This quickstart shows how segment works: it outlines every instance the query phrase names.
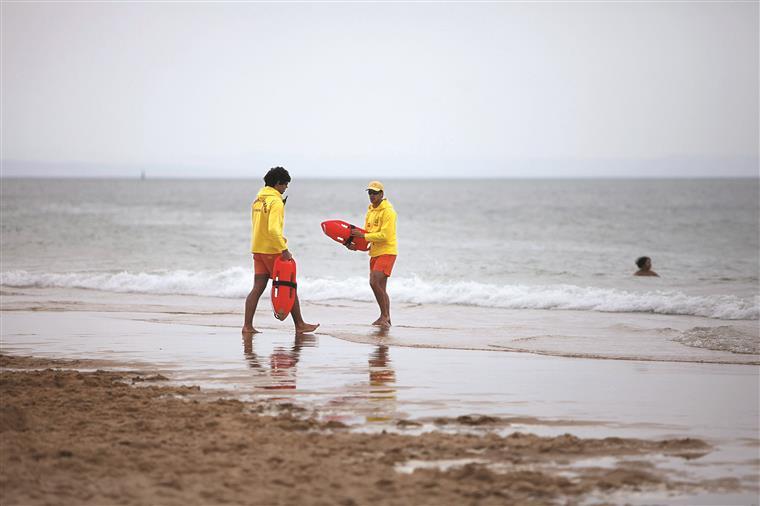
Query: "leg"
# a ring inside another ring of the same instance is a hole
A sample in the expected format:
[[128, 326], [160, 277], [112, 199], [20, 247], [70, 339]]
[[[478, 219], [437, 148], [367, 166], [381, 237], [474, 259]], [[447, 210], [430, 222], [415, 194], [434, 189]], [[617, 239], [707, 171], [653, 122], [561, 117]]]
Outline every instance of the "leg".
[[260, 297], [266, 289], [268, 283], [269, 277], [267, 274], [255, 274], [253, 288], [246, 298], [245, 307], [244, 325], [242, 329], [243, 333], [251, 334], [259, 332], [253, 327], [253, 319]]
[[381, 289], [384, 296], [384, 313], [386, 317], [388, 325], [392, 324], [391, 323], [390, 306], [390, 301], [389, 296], [386, 289], [388, 277], [387, 275], [383, 275], [381, 282]]
[[300, 303], [297, 294], [295, 300], [293, 307], [291, 311], [291, 315], [295, 326], [296, 333], [299, 334], [308, 333], [312, 332], [318, 328], [320, 324], [311, 324], [304, 322], [301, 314], [300, 307]]
[[371, 271], [370, 273], [369, 284], [372, 290], [377, 303], [380, 310], [381, 316], [374, 321], [371, 325], [380, 325], [382, 319], [383, 305], [383, 298], [376, 285], [376, 282], [373, 275], [375, 275], [377, 271]]
[[370, 285], [379, 307], [381, 313], [380, 317], [372, 325], [389, 326], [390, 324], [390, 314], [389, 309], [390, 305], [388, 296], [386, 291], [387, 277], [384, 272], [378, 271], [370, 271]]

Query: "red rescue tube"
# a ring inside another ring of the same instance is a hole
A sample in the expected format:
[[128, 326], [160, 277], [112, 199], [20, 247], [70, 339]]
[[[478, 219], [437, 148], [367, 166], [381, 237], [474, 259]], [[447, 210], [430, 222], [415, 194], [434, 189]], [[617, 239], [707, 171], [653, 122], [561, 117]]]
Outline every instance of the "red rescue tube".
[[296, 263], [293, 259], [283, 260], [279, 255], [274, 262], [272, 277], [272, 282], [271, 297], [274, 316], [279, 320], [284, 320], [288, 315], [292, 309], [296, 298], [297, 285], [296, 280]]
[[363, 233], [367, 233], [365, 230], [340, 220], [329, 220], [322, 222], [321, 226], [323, 231], [327, 236], [344, 245], [354, 244], [357, 250], [364, 251], [368, 251], [370, 248], [370, 244], [363, 238], [350, 236], [351, 230], [356, 229]]

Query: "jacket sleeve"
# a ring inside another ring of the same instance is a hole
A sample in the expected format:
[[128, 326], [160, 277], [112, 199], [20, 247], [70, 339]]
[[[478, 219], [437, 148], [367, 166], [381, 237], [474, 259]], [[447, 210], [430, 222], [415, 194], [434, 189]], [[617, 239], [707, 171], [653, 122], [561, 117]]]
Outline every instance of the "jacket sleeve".
[[269, 215], [268, 224], [268, 231], [273, 244], [282, 251], [286, 250], [288, 248], [286, 239], [283, 235], [284, 219], [284, 204], [280, 201], [275, 200], [272, 205]]
[[387, 242], [390, 238], [395, 237], [396, 229], [396, 212], [391, 209], [384, 211], [381, 225], [379, 231], [365, 234], [365, 238], [368, 242], [377, 243]]

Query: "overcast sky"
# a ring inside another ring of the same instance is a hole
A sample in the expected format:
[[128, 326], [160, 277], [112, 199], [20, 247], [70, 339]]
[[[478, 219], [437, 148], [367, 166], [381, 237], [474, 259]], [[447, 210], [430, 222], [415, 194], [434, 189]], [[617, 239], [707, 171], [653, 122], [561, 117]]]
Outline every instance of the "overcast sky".
[[144, 169], [149, 176], [196, 177], [260, 176], [270, 165], [284, 165], [300, 177], [390, 177], [661, 176], [758, 175], [758, 2], [457, 3], [2, 3], [2, 175], [135, 175]]

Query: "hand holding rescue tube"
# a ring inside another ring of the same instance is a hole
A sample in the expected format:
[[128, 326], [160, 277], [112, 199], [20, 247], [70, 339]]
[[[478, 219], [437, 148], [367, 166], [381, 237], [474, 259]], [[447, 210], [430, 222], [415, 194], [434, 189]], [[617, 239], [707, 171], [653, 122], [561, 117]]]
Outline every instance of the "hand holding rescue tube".
[[352, 235], [352, 230], [356, 230], [364, 234], [365, 230], [340, 220], [330, 220], [322, 222], [321, 226], [323, 231], [327, 236], [351, 249], [362, 251], [368, 251], [371, 245], [362, 237]]

